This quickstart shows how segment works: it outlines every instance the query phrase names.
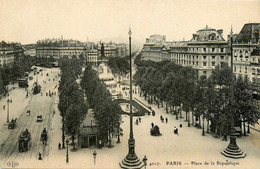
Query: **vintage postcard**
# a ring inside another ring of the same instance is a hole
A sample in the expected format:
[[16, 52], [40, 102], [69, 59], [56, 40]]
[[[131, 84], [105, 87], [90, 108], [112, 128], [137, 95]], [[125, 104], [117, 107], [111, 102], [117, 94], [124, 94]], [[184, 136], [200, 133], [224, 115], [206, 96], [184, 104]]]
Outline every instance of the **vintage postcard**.
[[39, 169], [114, 169], [118, 168], [131, 169], [199, 169], [203, 168], [218, 169], [260, 169], [260, 4], [260, 0], [0, 0], [0, 168]]

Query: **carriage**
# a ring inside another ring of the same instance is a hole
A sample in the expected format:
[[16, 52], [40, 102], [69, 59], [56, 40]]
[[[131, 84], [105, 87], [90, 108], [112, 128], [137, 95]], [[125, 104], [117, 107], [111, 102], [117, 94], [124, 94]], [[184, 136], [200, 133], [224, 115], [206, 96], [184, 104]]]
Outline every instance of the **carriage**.
[[37, 119], [36, 122], [42, 122], [43, 120], [42, 115], [37, 115]]
[[28, 130], [27, 128], [26, 130], [22, 131], [22, 132], [19, 137], [18, 140], [18, 148], [19, 152], [25, 152], [29, 150], [31, 143], [31, 135], [29, 131]]
[[10, 123], [8, 125], [8, 129], [14, 129], [16, 125], [16, 123], [17, 117], [16, 119], [12, 119]]
[[40, 93], [41, 89], [41, 86], [36, 82], [35, 81], [33, 91], [33, 95], [35, 95], [39, 93]]
[[41, 134], [40, 142], [41, 140], [43, 144], [47, 145], [47, 138], [48, 140], [46, 128], [44, 128]]

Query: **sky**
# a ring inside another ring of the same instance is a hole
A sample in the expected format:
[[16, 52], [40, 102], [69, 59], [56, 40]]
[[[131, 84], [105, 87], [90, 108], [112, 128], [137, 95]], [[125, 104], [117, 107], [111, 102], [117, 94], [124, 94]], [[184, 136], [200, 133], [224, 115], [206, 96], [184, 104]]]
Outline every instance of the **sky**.
[[128, 42], [128, 31], [131, 26], [133, 43], [142, 45], [148, 37], [153, 34], [166, 35], [166, 41], [190, 40], [192, 36], [197, 30], [205, 28], [207, 24], [211, 28], [224, 30], [223, 34], [224, 40], [230, 32], [231, 24], [235, 33], [239, 33], [245, 23], [260, 23], [260, 0], [0, 0], [0, 41], [19, 42], [23, 44], [35, 43], [39, 40], [47, 38], [60, 38], [62, 34], [64, 39], [76, 39], [84, 42], [89, 41], [95, 42], [102, 41]]

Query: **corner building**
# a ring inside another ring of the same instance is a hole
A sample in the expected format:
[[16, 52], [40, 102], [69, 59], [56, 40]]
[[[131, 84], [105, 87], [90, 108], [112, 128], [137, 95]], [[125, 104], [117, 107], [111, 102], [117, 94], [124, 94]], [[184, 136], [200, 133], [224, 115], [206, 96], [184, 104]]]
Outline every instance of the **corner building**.
[[176, 51], [174, 46], [171, 50], [171, 60], [175, 61], [178, 64], [184, 66], [190, 66], [198, 71], [198, 77], [202, 76], [209, 77], [213, 69], [218, 65], [222, 66], [226, 62], [230, 67], [230, 52], [228, 42], [224, 40], [222, 36], [223, 30], [219, 30], [208, 28], [207, 25], [205, 29], [198, 30], [196, 34], [194, 34], [191, 40], [182, 45], [183, 53], [180, 53], [180, 48]]

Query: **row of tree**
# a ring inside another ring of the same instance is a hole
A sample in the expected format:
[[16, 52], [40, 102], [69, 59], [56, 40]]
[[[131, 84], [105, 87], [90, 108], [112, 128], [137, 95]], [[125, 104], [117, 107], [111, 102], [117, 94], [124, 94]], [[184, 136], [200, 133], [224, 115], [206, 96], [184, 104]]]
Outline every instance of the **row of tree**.
[[111, 147], [111, 139], [115, 134], [118, 138], [118, 142], [120, 142], [120, 137], [122, 130], [120, 127], [121, 121], [121, 115], [122, 111], [117, 101], [112, 100], [112, 97], [104, 82], [99, 79], [97, 73], [91, 66], [87, 66], [85, 69], [83, 77], [81, 81], [81, 85], [82, 89], [84, 89], [90, 106], [94, 111], [94, 115], [96, 122], [98, 126], [99, 136], [103, 143], [109, 143], [109, 147]]
[[81, 69], [81, 65], [77, 58], [73, 59], [61, 59], [59, 62], [60, 67], [61, 71], [61, 78], [59, 86], [59, 91], [60, 93], [59, 98], [59, 102], [58, 107], [60, 111], [60, 115], [62, 116], [63, 126], [63, 128], [67, 135], [70, 135], [72, 138], [72, 143], [74, 151], [75, 149], [75, 142], [74, 144], [75, 137], [79, 133], [80, 125], [85, 118], [88, 110], [88, 105], [86, 101], [84, 99], [84, 93], [80, 86], [76, 81], [82, 72]]
[[[186, 112], [186, 119], [188, 122], [188, 126], [190, 126], [190, 119], [194, 124], [194, 116], [196, 121], [198, 121], [198, 126], [200, 126], [200, 118], [201, 116], [207, 120], [207, 131], [211, 130], [211, 132], [217, 135], [225, 135], [229, 134], [230, 128], [230, 123], [231, 111], [236, 112], [235, 113], [235, 123], [238, 127], [241, 123], [239, 122], [243, 121], [244, 127], [246, 122], [253, 125], [257, 122], [260, 116], [259, 112], [259, 108], [252, 96], [252, 91], [250, 91], [250, 84], [248, 79], [239, 78], [235, 80], [234, 89], [234, 108], [231, 110], [231, 80], [233, 76], [230, 69], [226, 64], [213, 70], [211, 75], [208, 79], [204, 76], [198, 77], [197, 71], [189, 67], [183, 67], [169, 61], [156, 62], [148, 61], [141, 61], [139, 54], [134, 62], [137, 64], [137, 71], [134, 76], [134, 81], [141, 89], [142, 93], [145, 98], [148, 97], [148, 100], [151, 104], [154, 100], [160, 107], [160, 104], [166, 103], [166, 111], [168, 114], [168, 106], [176, 115], [177, 120], [178, 116], [182, 117], [182, 110]], [[190, 111], [193, 117], [189, 117]]]

